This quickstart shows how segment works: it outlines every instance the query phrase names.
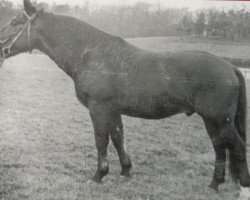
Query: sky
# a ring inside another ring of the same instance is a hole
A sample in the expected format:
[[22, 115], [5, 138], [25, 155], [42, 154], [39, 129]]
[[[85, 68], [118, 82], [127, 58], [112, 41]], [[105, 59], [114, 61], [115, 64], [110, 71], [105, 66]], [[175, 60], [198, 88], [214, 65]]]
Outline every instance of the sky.
[[[250, 1], [220, 1], [198, 0], [88, 0], [90, 4], [90, 6], [93, 5], [124, 5], [129, 5], [133, 4], [137, 2], [144, 2], [152, 4], [158, 4], [165, 8], [168, 7], [187, 7], [192, 10], [193, 10], [216, 7], [214, 8], [223, 8], [227, 9], [230, 8], [235, 7], [239, 9], [243, 7], [243, 6], [250, 10]], [[38, 2], [46, 2], [52, 4], [54, 3], [59, 4], [67, 3], [70, 5], [83, 5], [85, 1], [86, 0], [35, 0]], [[24, 0], [9, 0], [11, 1], [16, 5], [21, 5], [23, 1]]]

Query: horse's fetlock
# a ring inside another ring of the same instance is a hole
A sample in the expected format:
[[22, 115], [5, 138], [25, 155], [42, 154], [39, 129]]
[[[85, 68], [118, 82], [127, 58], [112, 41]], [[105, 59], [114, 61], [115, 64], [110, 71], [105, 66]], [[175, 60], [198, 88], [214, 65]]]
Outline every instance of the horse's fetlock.
[[107, 167], [108, 168], [104, 168], [100, 170], [100, 173], [101, 177], [102, 177], [106, 176], [109, 172], [109, 168]]
[[132, 167], [132, 163], [129, 159], [129, 161], [123, 164], [122, 163], [122, 168], [125, 169], [131, 169]]
[[221, 184], [225, 182], [225, 177], [218, 177], [216, 178], [215, 179], [218, 184]]
[[241, 186], [244, 187], [250, 187], [250, 176], [249, 175], [246, 177], [240, 177], [240, 180], [239, 181]]
[[101, 168], [100, 166], [98, 170], [100, 178], [104, 177], [105, 176], [109, 173], [109, 165], [102, 165]]

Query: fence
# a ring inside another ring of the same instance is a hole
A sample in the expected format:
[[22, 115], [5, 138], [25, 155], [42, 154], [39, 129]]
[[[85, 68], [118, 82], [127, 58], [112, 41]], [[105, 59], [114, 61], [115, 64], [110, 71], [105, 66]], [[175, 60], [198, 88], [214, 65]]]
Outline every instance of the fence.
[[250, 80], [250, 69], [244, 68], [240, 68], [240, 69], [243, 74], [245, 78], [245, 79]]

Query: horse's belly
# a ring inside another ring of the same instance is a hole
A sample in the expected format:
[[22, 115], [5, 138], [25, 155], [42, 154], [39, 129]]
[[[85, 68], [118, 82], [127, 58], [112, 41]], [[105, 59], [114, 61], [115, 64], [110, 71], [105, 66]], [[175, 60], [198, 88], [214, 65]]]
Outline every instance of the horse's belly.
[[169, 117], [176, 114], [180, 113], [182, 112], [174, 111], [176, 112], [171, 111], [173, 112], [163, 112], [165, 113], [161, 112], [160, 113], [158, 112], [145, 112], [140, 110], [126, 109], [122, 111], [122, 114], [127, 116], [140, 118], [147, 119], [161, 119]]
[[177, 102], [173, 102], [171, 99], [165, 100], [167, 99], [159, 99], [149, 100], [144, 99], [140, 101], [137, 98], [130, 100], [131, 102], [126, 101], [122, 107], [122, 114], [127, 115], [132, 117], [136, 117], [148, 119], [160, 119], [164, 118], [180, 113], [187, 113], [185, 114], [190, 115], [193, 113], [192, 109]]

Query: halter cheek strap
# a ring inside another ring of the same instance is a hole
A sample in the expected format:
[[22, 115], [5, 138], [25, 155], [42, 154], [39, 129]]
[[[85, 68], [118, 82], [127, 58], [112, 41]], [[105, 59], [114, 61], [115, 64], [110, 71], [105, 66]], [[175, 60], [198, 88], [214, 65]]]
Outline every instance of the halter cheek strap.
[[29, 21], [31, 17], [29, 16], [25, 10], [23, 12], [25, 16], [26, 16]]
[[31, 25], [29, 22], [28, 28], [27, 32], [28, 31], [27, 35], [28, 37], [28, 44], [29, 52], [31, 55], [32, 52], [30, 40], [30, 32], [31, 34], [30, 29]]
[[[25, 10], [23, 12], [24, 14], [27, 18], [29, 22], [28, 25], [27, 33], [28, 39], [28, 44], [29, 52], [31, 55], [32, 51], [30, 41], [30, 33], [31, 21], [33, 16], [31, 17], [29, 16]], [[34, 18], [36, 15], [35, 13], [35, 15]]]

